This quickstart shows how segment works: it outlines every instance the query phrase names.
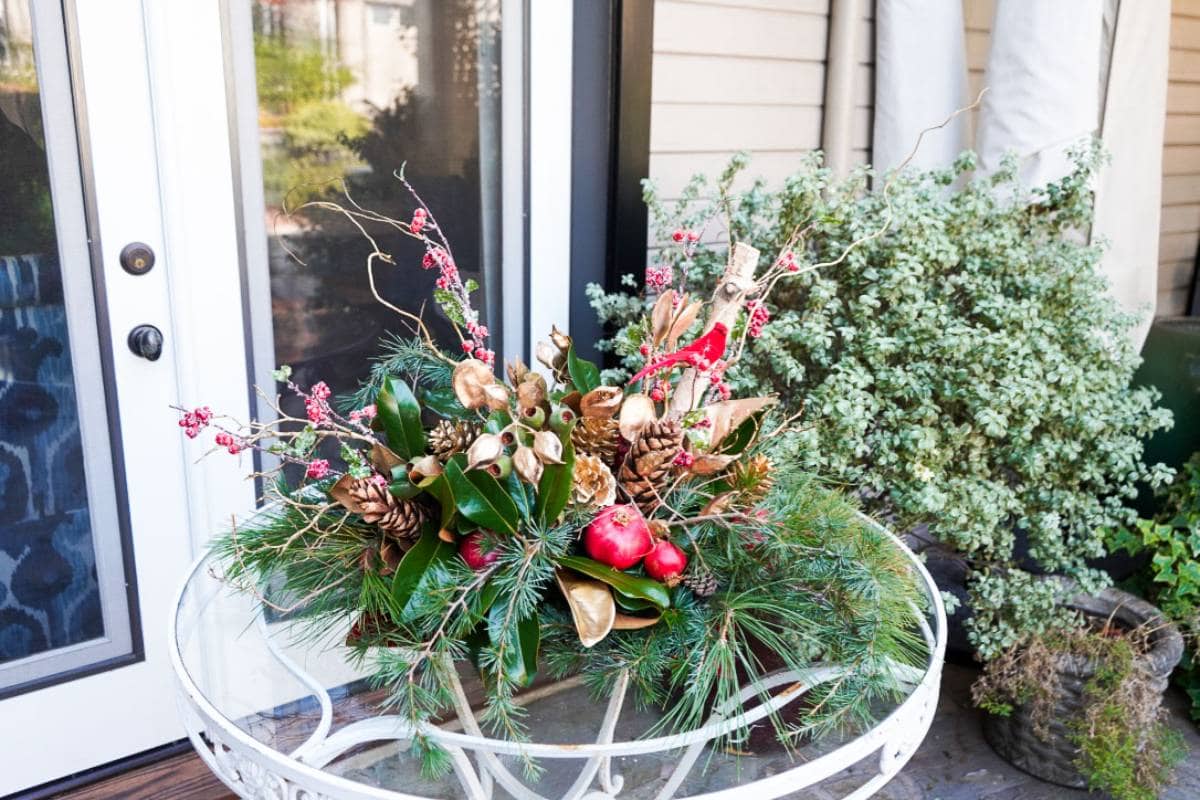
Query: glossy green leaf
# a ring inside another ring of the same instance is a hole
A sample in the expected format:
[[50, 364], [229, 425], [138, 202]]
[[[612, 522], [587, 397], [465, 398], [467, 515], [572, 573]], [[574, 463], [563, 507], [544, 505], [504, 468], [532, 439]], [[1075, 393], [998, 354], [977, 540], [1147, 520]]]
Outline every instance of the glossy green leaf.
[[422, 423], [420, 406], [407, 384], [402, 380], [395, 378], [388, 378], [378, 396], [376, 402], [378, 417], [387, 436], [389, 448], [402, 458], [407, 459], [422, 455], [425, 450], [425, 435]]
[[563, 443], [562, 464], [546, 464], [538, 484], [534, 513], [534, 518], [547, 526], [552, 524], [562, 512], [570, 498], [575, 460], [575, 453], [569, 428], [561, 437]]
[[508, 493], [491, 474], [483, 470], [464, 471], [465, 456], [457, 454], [448, 461], [443, 475], [449, 484], [457, 511], [476, 524], [490, 530], [514, 534], [519, 530], [520, 514], [516, 505]]
[[648, 600], [627, 596], [618, 592], [614, 594], [614, 598], [618, 606], [624, 611], [637, 612], [642, 612], [659, 608], [656, 604]]
[[422, 407], [430, 409], [441, 416], [452, 418], [462, 418], [466, 412], [451, 388], [430, 389], [421, 387], [415, 392]]
[[536, 611], [529, 617], [514, 623], [508, 616], [509, 607], [505, 602], [491, 606], [488, 615], [488, 636], [492, 646], [502, 650], [502, 666], [506, 677], [519, 686], [528, 686], [533, 680], [536, 674], [538, 651], [540, 643], [540, 623]]
[[498, 434], [512, 422], [512, 417], [507, 411], [501, 410], [495, 410], [487, 418], [483, 427], [484, 431], [489, 433]]
[[744, 421], [720, 443], [719, 452], [723, 454], [736, 455], [741, 453], [755, 441], [760, 433], [763, 420], [767, 412], [764, 410], [752, 415]]
[[421, 489], [434, 497], [437, 501], [441, 510], [440, 527], [444, 529], [450, 528], [457, 511], [454, 495], [446, 476], [442, 474], [425, 478], [418, 484]]
[[600, 386], [600, 370], [594, 363], [578, 357], [573, 341], [567, 353], [567, 366], [571, 381], [581, 394], [585, 394]]
[[670, 606], [669, 591], [665, 585], [649, 578], [641, 577], [622, 572], [589, 558], [578, 556], [564, 556], [560, 561], [561, 566], [566, 567], [606, 583], [621, 595], [632, 599], [649, 601], [661, 610]]
[[394, 607], [403, 612], [425, 573], [431, 565], [454, 555], [455, 549], [452, 545], [440, 539], [436, 528], [430, 524], [426, 524], [419, 539], [403, 556], [393, 575], [391, 589]]

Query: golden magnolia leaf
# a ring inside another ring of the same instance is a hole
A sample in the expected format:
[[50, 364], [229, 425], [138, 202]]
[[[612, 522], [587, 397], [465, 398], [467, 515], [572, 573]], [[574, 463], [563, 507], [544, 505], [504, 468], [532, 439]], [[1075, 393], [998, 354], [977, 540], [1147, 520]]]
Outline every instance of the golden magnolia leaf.
[[376, 470], [385, 475], [390, 476], [393, 468], [404, 463], [403, 459], [383, 444], [377, 442], [372, 445], [369, 455], [369, 459]]
[[582, 417], [608, 419], [612, 417], [621, 405], [623, 394], [621, 387], [601, 386], [589, 392], [580, 399], [580, 412]]
[[435, 456], [427, 455], [414, 460], [409, 465], [409, 478], [414, 484], [419, 483], [426, 478], [435, 477], [443, 473], [443, 468], [441, 463]]
[[646, 426], [653, 422], [657, 421], [657, 411], [654, 403], [647, 394], [632, 394], [626, 396], [621, 406], [619, 418], [619, 427], [621, 435], [627, 440], [632, 442]]
[[756, 397], [722, 401], [707, 406], [703, 409], [711, 424], [709, 448], [714, 450], [725, 437], [753, 415], [777, 402], [776, 397]]
[[543, 465], [532, 448], [525, 446], [519, 446], [513, 456], [513, 465], [519, 477], [527, 483], [536, 486], [540, 480], [543, 470]]
[[542, 463], [562, 464], [563, 445], [558, 435], [552, 431], [538, 431], [533, 434], [533, 452]]
[[691, 465], [688, 469], [693, 475], [704, 476], [711, 475], [721, 471], [728, 467], [738, 457], [734, 455], [712, 454], [700, 454], [695, 456]]
[[329, 490], [329, 495], [345, 508], [353, 513], [362, 513], [361, 507], [353, 498], [350, 494], [350, 487], [356, 481], [350, 474], [344, 474]]
[[654, 625], [661, 620], [661, 614], [653, 617], [643, 617], [627, 615], [618, 612], [615, 617], [612, 628], [615, 630], [634, 630], [643, 629]]
[[728, 511], [737, 495], [737, 492], [731, 491], [727, 491], [714, 496], [701, 510], [699, 516], [706, 516], [723, 514]]
[[578, 416], [582, 416], [581, 408], [582, 396], [579, 391], [575, 390], [561, 398], [559, 402], [568, 407]]
[[568, 570], [557, 570], [556, 576], [557, 581], [568, 603], [576, 629], [582, 645], [588, 649], [603, 640], [613, 627], [617, 616], [615, 603], [611, 591], [607, 585], [597, 580], [586, 578]]
[[666, 339], [670, 330], [675, 308], [674, 302], [676, 294], [674, 290], [668, 289], [659, 296], [651, 312], [651, 338], [655, 347], [660, 346]]
[[667, 336], [667, 346], [670, 351], [677, 349], [679, 338], [686, 333], [696, 320], [703, 305], [701, 301], [696, 301], [686, 307], [676, 316], [675, 321], [671, 326]]
[[457, 399], [466, 408], [472, 410], [482, 407], [489, 402], [483, 388], [495, 384], [495, 376], [487, 365], [476, 359], [465, 359], [457, 364], [452, 375], [452, 385]]
[[503, 443], [501, 437], [495, 434], [486, 433], [480, 435], [471, 445], [467, 451], [467, 471], [489, 465], [495, 462], [503, 452]]
[[563, 353], [566, 353], [570, 348], [572, 341], [571, 337], [561, 331], [553, 324], [550, 336], [551, 340], [556, 348]]

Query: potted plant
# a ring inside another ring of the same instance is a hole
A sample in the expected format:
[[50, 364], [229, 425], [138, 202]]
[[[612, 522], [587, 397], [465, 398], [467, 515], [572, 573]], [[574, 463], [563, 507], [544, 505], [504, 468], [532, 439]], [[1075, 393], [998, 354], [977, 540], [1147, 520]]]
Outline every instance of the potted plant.
[[1183, 640], [1178, 629], [1153, 605], [1111, 586], [1097, 595], [1076, 596], [1066, 606], [1081, 615], [1081, 627], [1030, 635], [988, 662], [972, 693], [976, 704], [988, 712], [984, 727], [987, 740], [1003, 758], [1034, 776], [1067, 787], [1103, 790], [1117, 800], [1153, 800], [1184, 753], [1181, 737], [1166, 725], [1162, 699], [1171, 673], [1183, 653]]
[[[867, 191], [868, 169], [835, 183], [815, 153], [777, 190], [755, 181], [743, 192], [732, 189], [747, 163], [737, 157], [715, 183], [696, 177], [669, 208], [648, 184], [646, 196], [658, 240], [670, 243], [673, 229], [704, 230], [723, 220], [731, 240], [782, 253], [782, 265], [825, 264], [784, 284], [740, 323], [748, 342], [742, 371], [729, 382], [739, 392], [776, 389], [784, 408], [804, 411], [802, 464], [856, 489], [868, 509], [917, 538], [948, 547], [966, 583], [942, 585], [963, 600], [963, 651], [994, 659], [1028, 635], [1071, 626], [1062, 584], [1037, 579], [1042, 572], [1068, 576], [1082, 593], [1098, 593], [1109, 581], [1091, 562], [1106, 553], [1102, 531], [1132, 520], [1127, 504], [1139, 484], [1164, 481], [1170, 471], [1142, 463], [1144, 437], [1170, 424], [1170, 413], [1155, 406], [1156, 390], [1130, 386], [1139, 359], [1126, 334], [1135, 320], [1116, 305], [1098, 268], [1101, 248], [1072, 232], [1089, 228], [1092, 212], [1090, 181], [1102, 158], [1097, 145], [1077, 149], [1074, 170], [1058, 182], [1030, 192], [1019, 184], [1014, 160], [990, 176], [971, 177], [976, 161], [968, 152], [947, 170], [893, 173], [876, 191]], [[605, 344], [627, 369], [635, 362], [643, 334], [631, 318], [641, 310], [636, 298], [592, 286], [593, 305], [615, 333]], [[708, 290], [721, 266], [719, 251], [658, 249], [645, 281], [664, 271], [682, 273], [695, 291]]]
[[[240, 422], [201, 406], [181, 410], [184, 433], [235, 456], [258, 450], [281, 462], [266, 482], [271, 506], [217, 539], [227, 578], [290, 617], [315, 641], [343, 641], [389, 691], [389, 706], [413, 727], [413, 746], [431, 772], [450, 769], [451, 756], [421, 730], [456, 707], [457, 662], [471, 662], [482, 680], [484, 727], [508, 740], [529, 738], [516, 697], [538, 673], [583, 674], [600, 694], [627, 681], [641, 702], [661, 707], [665, 728], [692, 731], [719, 706], [735, 717], [740, 704], [772, 695], [765, 678], [779, 665], [799, 675], [816, 661], [838, 664], [839, 679], [812, 688], [799, 718], [772, 716], [776, 739], [788, 746], [815, 733], [869, 718], [875, 700], [904, 692], [903, 676], [930, 657], [917, 618], [923, 603], [916, 576], [886, 534], [856, 517], [853, 506], [795, 466], [796, 420], [772, 417], [774, 396], [734, 396], [728, 382], [742, 349], [733, 331], [749, 297], [767, 298], [778, 269], [757, 270], [758, 254], [750, 247], [734, 248], [710, 300], [687, 300], [680, 285], [667, 281], [654, 287], [637, 374], [629, 381], [603, 382], [598, 367], [579, 356], [572, 338], [556, 330], [537, 349], [541, 372], [516, 361], [497, 371], [487, 329], [472, 306], [473, 283], [462, 280], [444, 230], [415, 193], [412, 219], [399, 220], [322, 200], [309, 205], [336, 211], [366, 231], [377, 225], [413, 238], [426, 248], [421, 266], [438, 274], [434, 301], [460, 337], [453, 354], [438, 346], [422, 319], [394, 307], [414, 336], [391, 341], [360, 392], [339, 407], [325, 384], [298, 386], [286, 365], [274, 374], [284, 391], [302, 399], [306, 417]], [[376, 269], [403, 269], [368, 236], [367, 272], [374, 293]], [[764, 650], [777, 657], [773, 667], [758, 657]], [[750, 731], [737, 727], [728, 733], [735, 741]]]

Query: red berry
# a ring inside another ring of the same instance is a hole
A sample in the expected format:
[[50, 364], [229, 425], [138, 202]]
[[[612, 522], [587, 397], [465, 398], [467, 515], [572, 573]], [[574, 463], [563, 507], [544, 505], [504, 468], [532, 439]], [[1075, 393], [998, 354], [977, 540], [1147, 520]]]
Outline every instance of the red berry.
[[474, 531], [463, 538], [459, 545], [459, 554], [470, 568], [476, 571], [484, 569], [494, 563], [499, 557], [499, 551], [494, 548], [485, 552], [481, 546], [484, 540], [485, 533], [481, 531]]
[[649, 395], [653, 402], [663, 402], [665, 399], [665, 394], [662, 389], [656, 387], [650, 391]]
[[657, 580], [666, 582], [678, 578], [686, 568], [688, 561], [686, 554], [679, 547], [664, 539], [657, 542], [651, 552], [645, 557], [643, 565], [648, 575]]
[[675, 242], [682, 242], [685, 237], [685, 233], [682, 229], [678, 229], [673, 232], [672, 237]]
[[694, 242], [698, 241], [700, 237], [698, 232], [694, 231], [688, 231], [686, 235], [689, 242]]
[[595, 560], [618, 569], [626, 569], [635, 565], [653, 549], [653, 541], [646, 521], [638, 508], [630, 504], [608, 506], [599, 512], [584, 532], [584, 545], [589, 556]]

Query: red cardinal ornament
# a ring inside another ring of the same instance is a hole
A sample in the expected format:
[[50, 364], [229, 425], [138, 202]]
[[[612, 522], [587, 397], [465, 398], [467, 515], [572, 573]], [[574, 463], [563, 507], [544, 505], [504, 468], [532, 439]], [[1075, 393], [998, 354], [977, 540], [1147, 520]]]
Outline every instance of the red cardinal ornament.
[[686, 363], [703, 369], [720, 359], [725, 353], [728, 329], [724, 323], [716, 322], [712, 329], [688, 345], [646, 366], [628, 382], [632, 384], [661, 369], [674, 366], [680, 363]]

